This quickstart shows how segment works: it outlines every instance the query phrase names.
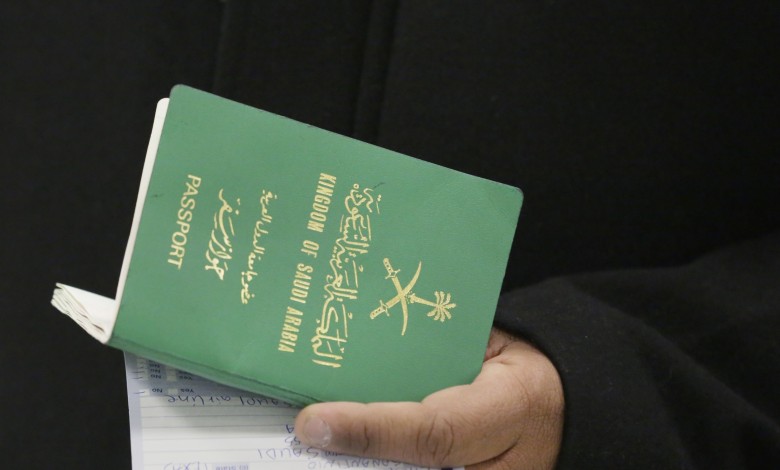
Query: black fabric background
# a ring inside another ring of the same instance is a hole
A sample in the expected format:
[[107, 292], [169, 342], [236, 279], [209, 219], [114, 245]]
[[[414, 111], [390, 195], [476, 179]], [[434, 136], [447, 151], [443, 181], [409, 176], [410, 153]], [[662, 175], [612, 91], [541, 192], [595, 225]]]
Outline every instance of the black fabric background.
[[61, 281], [112, 297], [116, 287], [155, 104], [175, 83], [184, 83], [413, 156], [521, 187], [526, 197], [504, 288], [532, 285], [551, 276], [612, 268], [673, 266], [723, 245], [763, 234], [780, 227], [777, 205], [778, 56], [776, 46], [780, 14], [778, 2], [564, 1], [551, 2], [315, 1], [272, 2], [184, 0], [115, 2], [5, 2], [0, 7], [0, 151], [2, 208], [0, 331], [0, 448], [6, 464], [30, 468], [129, 468], [128, 424], [121, 353], [102, 347], [48, 305], [54, 282]]

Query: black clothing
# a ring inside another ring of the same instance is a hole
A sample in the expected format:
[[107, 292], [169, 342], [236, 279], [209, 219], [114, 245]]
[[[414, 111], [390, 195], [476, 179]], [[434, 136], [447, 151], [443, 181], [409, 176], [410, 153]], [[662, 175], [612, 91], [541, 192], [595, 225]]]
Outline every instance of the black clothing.
[[[566, 395], [566, 419], [560, 468], [763, 468], [780, 466], [780, 416], [778, 412], [780, 243], [776, 159], [780, 101], [776, 37], [780, 27], [780, 3], [767, 1], [612, 2], [316, 1], [169, 0], [121, 2], [6, 2], [0, 5], [0, 126], [4, 215], [1, 310], [6, 323], [0, 345], [4, 377], [20, 377], [1, 387], [0, 446], [11, 465], [117, 468], [129, 462], [121, 354], [104, 348], [53, 313], [47, 302], [53, 282], [66, 281], [111, 296], [115, 290], [155, 104], [176, 83], [182, 83], [440, 164], [523, 188], [525, 198], [496, 323], [531, 340], [552, 358], [562, 377]], [[37, 404], [31, 411], [16, 406], [22, 396]]]
[[642, 269], [585, 274], [551, 280], [506, 294], [499, 307], [496, 324], [531, 340], [551, 357], [563, 380], [566, 409], [563, 445], [559, 463], [561, 468], [777, 468], [780, 463], [780, 435], [777, 375], [780, 353], [777, 336], [780, 331], [780, 232], [713, 253], [680, 268]]

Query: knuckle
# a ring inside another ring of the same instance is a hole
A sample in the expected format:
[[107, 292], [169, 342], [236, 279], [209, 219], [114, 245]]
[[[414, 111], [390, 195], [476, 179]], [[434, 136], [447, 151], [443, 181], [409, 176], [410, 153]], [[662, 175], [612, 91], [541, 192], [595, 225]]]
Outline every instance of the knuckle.
[[377, 439], [372, 437], [373, 434], [372, 429], [367, 423], [364, 423], [360, 434], [360, 438], [359, 442], [363, 443], [360, 448], [361, 448], [361, 453], [364, 455], [371, 452], [371, 446]]
[[438, 467], [443, 466], [451, 460], [456, 438], [456, 428], [451, 417], [442, 412], [433, 412], [431, 419], [420, 425], [417, 431], [416, 442], [416, 453], [418, 458], [430, 465]]
[[360, 456], [373, 457], [380, 456], [388, 446], [388, 442], [389, 437], [387, 432], [388, 426], [374, 421], [356, 420], [349, 429], [347, 446], [349, 452]]

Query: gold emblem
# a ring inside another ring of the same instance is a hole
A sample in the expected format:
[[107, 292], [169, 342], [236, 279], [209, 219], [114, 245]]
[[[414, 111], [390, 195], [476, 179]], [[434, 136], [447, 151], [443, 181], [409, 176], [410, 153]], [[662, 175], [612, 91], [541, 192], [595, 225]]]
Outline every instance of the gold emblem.
[[380, 301], [379, 307], [373, 310], [370, 315], [371, 320], [382, 314], [390, 315], [389, 309], [400, 303], [403, 316], [403, 321], [401, 335], [405, 335], [408, 322], [408, 304], [421, 304], [434, 308], [426, 314], [435, 321], [443, 322], [452, 318], [450, 310], [456, 307], [456, 303], [451, 303], [451, 295], [442, 291], [434, 291], [436, 301], [432, 301], [419, 297], [413, 293], [412, 289], [418, 280], [423, 263], [419, 261], [417, 269], [410, 282], [404, 288], [399, 280], [397, 276], [401, 269], [393, 269], [389, 259], [384, 257], [383, 263], [387, 271], [387, 275], [385, 279], [390, 279], [396, 290], [396, 295], [388, 301]]

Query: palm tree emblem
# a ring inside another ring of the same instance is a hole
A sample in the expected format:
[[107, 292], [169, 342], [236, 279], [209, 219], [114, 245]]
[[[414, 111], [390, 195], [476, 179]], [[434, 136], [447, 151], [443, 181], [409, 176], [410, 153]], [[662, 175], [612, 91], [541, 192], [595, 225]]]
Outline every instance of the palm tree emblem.
[[409, 303], [417, 303], [429, 306], [434, 308], [426, 315], [429, 317], [433, 317], [433, 320], [443, 322], [452, 318], [452, 314], [448, 311], [457, 305], [454, 303], [450, 303], [451, 295], [442, 291], [434, 291], [436, 301], [432, 302], [428, 300], [419, 297], [413, 293], [408, 296]]
[[387, 273], [386, 279], [390, 279], [396, 290], [396, 295], [388, 301], [379, 301], [380, 305], [370, 313], [370, 318], [374, 319], [383, 313], [390, 317], [390, 309], [397, 304], [401, 305], [403, 320], [401, 335], [405, 335], [408, 322], [408, 304], [420, 304], [434, 308], [427, 313], [427, 317], [432, 317], [434, 321], [444, 322], [453, 318], [450, 310], [458, 306], [451, 301], [451, 295], [442, 291], [434, 291], [435, 301], [428, 300], [420, 297], [411, 291], [418, 279], [422, 268], [422, 262], [419, 262], [417, 269], [410, 282], [404, 288], [401, 284], [396, 275], [401, 271], [393, 268], [388, 258], [384, 258], [383, 263], [386, 269]]

